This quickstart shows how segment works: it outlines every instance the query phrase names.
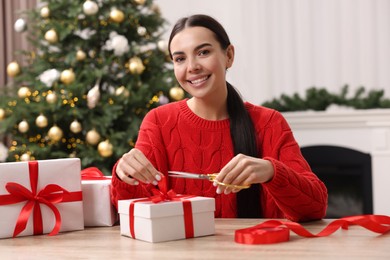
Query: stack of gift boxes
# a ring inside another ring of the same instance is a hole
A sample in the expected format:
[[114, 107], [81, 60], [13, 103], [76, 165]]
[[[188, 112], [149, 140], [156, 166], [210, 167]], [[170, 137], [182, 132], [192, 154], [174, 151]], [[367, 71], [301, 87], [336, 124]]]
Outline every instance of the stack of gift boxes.
[[[43, 160], [24, 162], [0, 163], [0, 226], [0, 238], [6, 238], [45, 234], [55, 235], [60, 232], [82, 230], [87, 227], [111, 226], [118, 222], [118, 214], [111, 202], [110, 198], [111, 178], [103, 176], [97, 168], [88, 168], [81, 171], [80, 160], [75, 158], [67, 159]], [[120, 234], [137, 239], [152, 242], [158, 242], [210, 235], [214, 234], [214, 216], [215, 204], [213, 198], [198, 197], [175, 194], [172, 191], [148, 198], [118, 201], [118, 210], [120, 217]]]

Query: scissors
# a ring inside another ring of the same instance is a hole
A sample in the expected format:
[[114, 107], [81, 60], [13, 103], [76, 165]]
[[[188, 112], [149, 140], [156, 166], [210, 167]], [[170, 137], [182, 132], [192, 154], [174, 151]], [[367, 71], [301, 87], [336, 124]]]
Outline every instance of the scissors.
[[217, 184], [222, 186], [227, 187], [238, 189], [246, 189], [250, 187], [250, 185], [240, 185], [228, 184], [215, 180], [215, 179], [217, 175], [216, 173], [210, 174], [198, 174], [185, 172], [177, 171], [168, 171], [168, 176], [170, 177], [179, 178], [198, 179], [203, 180], [207, 180], [212, 182], [216, 182]]

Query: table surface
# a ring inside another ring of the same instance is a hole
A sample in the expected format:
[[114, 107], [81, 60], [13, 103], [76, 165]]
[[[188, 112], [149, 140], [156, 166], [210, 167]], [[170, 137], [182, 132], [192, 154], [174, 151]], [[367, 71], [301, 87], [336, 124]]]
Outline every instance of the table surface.
[[[335, 233], [327, 237], [315, 238], [303, 238], [291, 232], [290, 241], [276, 244], [258, 245], [249, 245], [234, 243], [234, 231], [261, 223], [263, 219], [215, 219], [215, 235], [182, 240], [156, 243], [145, 242], [120, 235], [119, 226], [88, 228], [82, 231], [65, 232], [54, 236], [45, 235], [0, 239], [0, 259], [221, 259], [225, 260], [230, 259], [267, 259], [367, 259], [390, 259], [390, 233], [382, 235], [377, 234], [358, 226], [352, 226], [347, 230], [339, 230]], [[314, 233], [321, 231], [331, 220], [322, 220], [303, 224], [305, 228]]]

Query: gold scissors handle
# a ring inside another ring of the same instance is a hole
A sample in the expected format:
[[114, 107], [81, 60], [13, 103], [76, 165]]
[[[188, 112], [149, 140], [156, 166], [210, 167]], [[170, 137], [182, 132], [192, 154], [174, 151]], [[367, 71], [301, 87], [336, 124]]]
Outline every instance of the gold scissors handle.
[[168, 171], [170, 177], [183, 178], [198, 179], [209, 180], [209, 181], [217, 183], [217, 184], [222, 186], [231, 188], [236, 189], [246, 189], [250, 187], [250, 185], [240, 185], [228, 184], [215, 180], [218, 174], [217, 173], [209, 174], [198, 174], [185, 172], [175, 171]]
[[207, 177], [208, 175], [210, 181], [214, 182], [221, 186], [227, 187], [235, 189], [246, 189], [250, 187], [250, 185], [240, 185], [228, 184], [221, 182], [220, 182], [214, 179], [216, 178], [217, 174], [213, 173], [215, 174], [207, 174]]

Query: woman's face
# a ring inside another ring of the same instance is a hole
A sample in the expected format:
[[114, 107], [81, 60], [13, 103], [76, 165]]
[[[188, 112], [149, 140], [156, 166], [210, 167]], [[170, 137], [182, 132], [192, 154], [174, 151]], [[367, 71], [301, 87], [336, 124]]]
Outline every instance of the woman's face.
[[225, 50], [222, 49], [213, 32], [206, 28], [202, 27], [188, 27], [174, 36], [171, 42], [170, 49], [172, 55], [175, 75], [179, 83], [189, 94], [195, 98], [206, 99], [221, 98], [226, 91], [226, 83], [225, 76], [227, 68], [231, 67], [234, 57], [234, 49], [231, 45]]

